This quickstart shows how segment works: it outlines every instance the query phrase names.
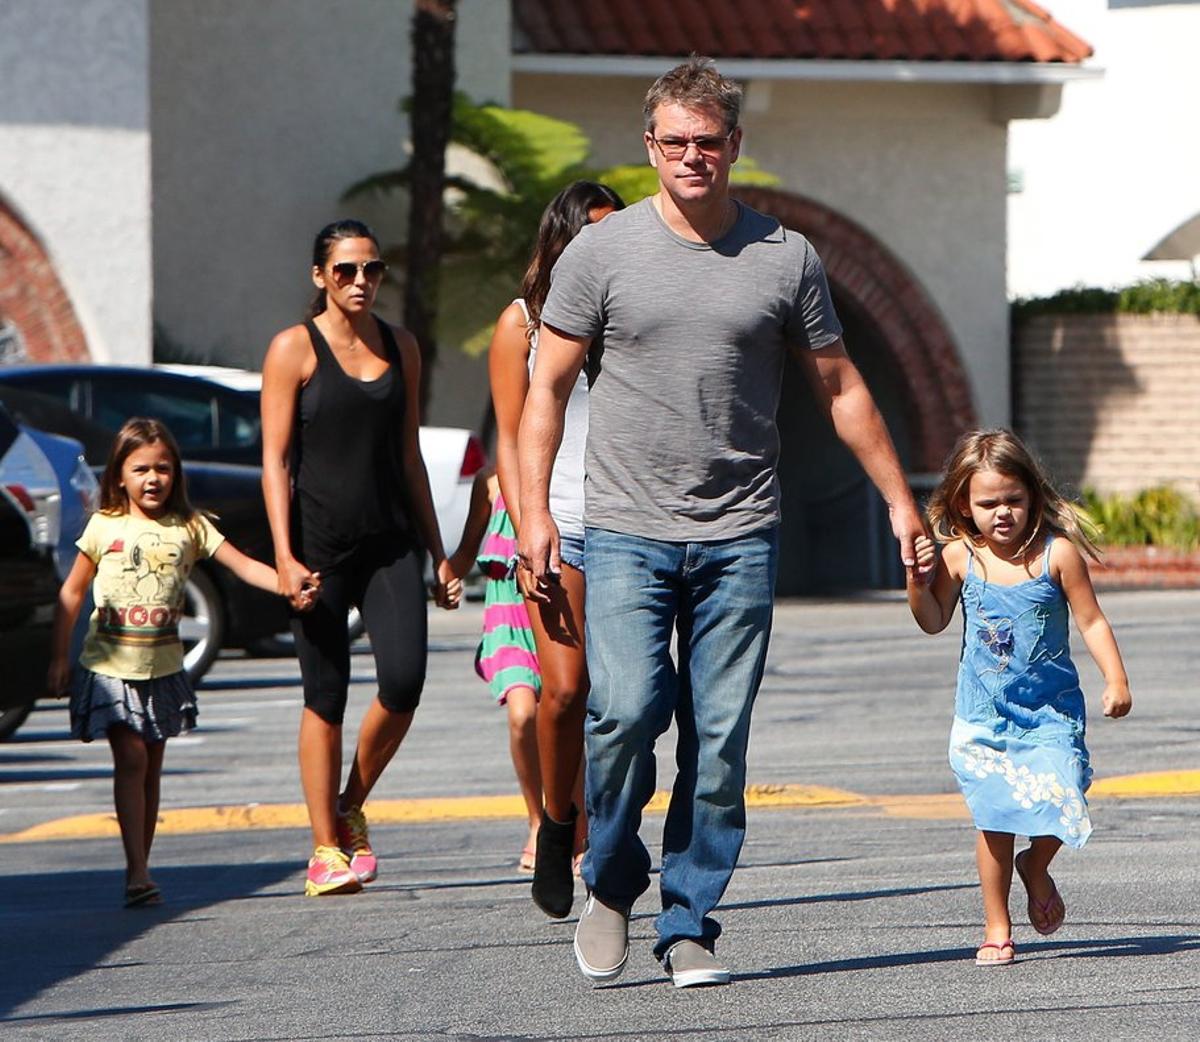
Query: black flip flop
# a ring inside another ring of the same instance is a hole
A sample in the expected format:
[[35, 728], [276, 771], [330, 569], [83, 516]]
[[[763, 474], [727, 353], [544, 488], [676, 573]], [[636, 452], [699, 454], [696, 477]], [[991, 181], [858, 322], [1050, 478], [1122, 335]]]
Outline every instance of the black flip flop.
[[156, 884], [150, 883], [137, 886], [126, 887], [125, 893], [124, 908], [130, 908], [161, 904], [162, 900], [161, 890]]

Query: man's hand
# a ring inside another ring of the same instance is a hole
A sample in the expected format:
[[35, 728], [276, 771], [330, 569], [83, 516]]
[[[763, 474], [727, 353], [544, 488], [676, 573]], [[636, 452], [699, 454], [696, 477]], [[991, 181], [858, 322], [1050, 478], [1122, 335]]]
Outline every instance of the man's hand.
[[905, 569], [913, 569], [916, 581], [926, 583], [930, 580], [936, 565], [936, 557], [919, 560], [916, 545], [917, 538], [927, 536], [924, 522], [914, 503], [910, 499], [908, 502], [890, 506], [889, 513], [893, 533], [900, 545], [900, 556]]
[[561, 574], [560, 545], [558, 529], [548, 512], [531, 512], [527, 509], [522, 518], [518, 541], [518, 572], [525, 569], [529, 574], [526, 582], [522, 584], [527, 597], [539, 602], [548, 603], [550, 598], [545, 588], [550, 584], [559, 582]]

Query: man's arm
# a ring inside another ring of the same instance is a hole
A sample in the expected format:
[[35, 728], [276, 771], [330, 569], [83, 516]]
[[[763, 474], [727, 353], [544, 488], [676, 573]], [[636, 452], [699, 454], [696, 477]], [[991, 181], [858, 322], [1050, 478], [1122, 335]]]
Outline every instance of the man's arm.
[[926, 530], [884, 421], [861, 375], [848, 356], [843, 342], [839, 339], [832, 344], [816, 350], [797, 350], [796, 355], [809, 382], [840, 440], [851, 450], [887, 503], [893, 532], [900, 544], [900, 557], [906, 568], [916, 567], [918, 576], [927, 576], [932, 570], [930, 563], [918, 566], [914, 548], [914, 540]]
[[[591, 338], [576, 337], [542, 325], [539, 329], [536, 360], [524, 406], [518, 437], [518, 469], [522, 517], [518, 535], [518, 551], [520, 562], [532, 572], [535, 587], [555, 580], [560, 572], [558, 533], [549, 512], [549, 487], [553, 464], [561, 442], [566, 405], [587, 353]], [[532, 595], [539, 599], [549, 599], [535, 590]]]

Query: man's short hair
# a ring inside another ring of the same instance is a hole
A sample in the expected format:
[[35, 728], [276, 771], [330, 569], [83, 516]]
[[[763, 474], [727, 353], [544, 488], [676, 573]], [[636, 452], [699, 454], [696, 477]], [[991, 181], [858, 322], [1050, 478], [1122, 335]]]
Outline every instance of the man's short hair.
[[739, 84], [720, 75], [711, 59], [693, 55], [686, 61], [663, 74], [651, 87], [646, 96], [643, 109], [645, 130], [654, 133], [656, 109], [661, 105], [674, 103], [691, 109], [702, 108], [714, 109], [722, 115], [725, 132], [732, 132], [738, 124], [743, 91]]

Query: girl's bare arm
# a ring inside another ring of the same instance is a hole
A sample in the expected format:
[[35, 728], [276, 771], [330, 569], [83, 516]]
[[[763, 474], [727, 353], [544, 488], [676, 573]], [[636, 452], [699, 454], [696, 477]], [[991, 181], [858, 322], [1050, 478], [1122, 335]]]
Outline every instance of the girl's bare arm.
[[[961, 588], [966, 552], [961, 542], [952, 542], [943, 547], [940, 564], [937, 558], [937, 550], [933, 540], [926, 536], [918, 536], [914, 543], [916, 558], [915, 566], [906, 569], [906, 588], [910, 609], [921, 630], [934, 635], [944, 630], [953, 616]], [[930, 569], [935, 569], [931, 583], [927, 579]]]
[[1132, 698], [1124, 665], [1111, 626], [1099, 606], [1083, 554], [1067, 538], [1055, 539], [1051, 552], [1051, 575], [1062, 587], [1077, 626], [1093, 658], [1106, 680], [1101, 702], [1104, 715], [1115, 718], [1126, 716], [1132, 708]]
[[81, 606], [96, 575], [97, 566], [86, 554], [79, 552], [70, 572], [60, 588], [53, 623], [51, 660], [47, 675], [47, 690], [52, 696], [61, 697], [66, 691], [70, 670], [69, 654], [71, 637]]
[[454, 576], [446, 556], [434, 508], [426, 469], [419, 445], [421, 359], [418, 345], [412, 334], [402, 329], [393, 329], [401, 357], [406, 390], [406, 407], [403, 436], [403, 466], [407, 497], [419, 535], [433, 562], [435, 579], [434, 594], [437, 606], [449, 609], [456, 608], [461, 594], [461, 582]]
[[473, 481], [471, 497], [462, 535], [458, 547], [449, 558], [451, 569], [457, 578], [462, 579], [470, 572], [476, 558], [486, 530], [491, 511], [491, 505], [488, 493], [488, 484], [494, 473], [492, 467], [485, 467], [477, 473]]
[[[279, 578], [276, 570], [264, 563], [243, 553], [226, 540], [221, 544], [213, 555], [213, 559], [228, 569], [238, 578], [247, 584], [271, 593], [279, 593]], [[319, 587], [319, 577], [317, 573], [312, 573], [312, 582], [305, 585], [305, 591]]]

